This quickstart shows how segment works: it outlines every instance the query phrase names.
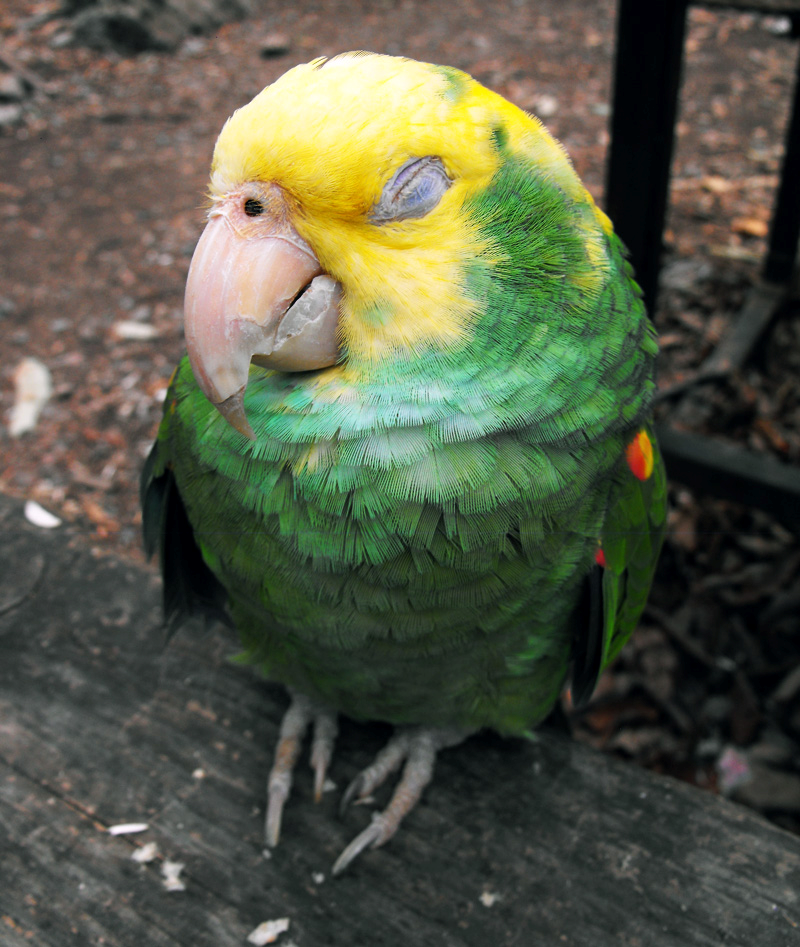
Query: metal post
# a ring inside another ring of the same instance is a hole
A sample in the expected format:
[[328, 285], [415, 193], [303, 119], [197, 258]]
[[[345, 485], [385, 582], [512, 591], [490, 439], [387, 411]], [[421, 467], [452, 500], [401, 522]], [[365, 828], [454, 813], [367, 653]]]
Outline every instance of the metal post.
[[611, 136], [605, 204], [617, 232], [628, 248], [638, 281], [643, 290], [647, 309], [652, 312], [655, 304], [667, 200], [686, 21], [687, 0], [619, 0]]
[[763, 274], [766, 280], [779, 283], [787, 282], [791, 277], [800, 238], [800, 60], [799, 56], [791, 112], [787, 129], [785, 155], [771, 223], [768, 253]]

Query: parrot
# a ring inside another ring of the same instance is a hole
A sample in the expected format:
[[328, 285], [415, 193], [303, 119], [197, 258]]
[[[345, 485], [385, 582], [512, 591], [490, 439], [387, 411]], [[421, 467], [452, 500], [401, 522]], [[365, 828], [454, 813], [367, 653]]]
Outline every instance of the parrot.
[[141, 475], [144, 549], [160, 555], [166, 629], [174, 632], [193, 614], [220, 616], [238, 631], [244, 660], [290, 692], [268, 781], [264, 836], [275, 847], [304, 741], [308, 738], [315, 799], [319, 800], [332, 762], [340, 717], [392, 724], [392, 737], [343, 794], [342, 811], [398, 773], [390, 801], [342, 852], [333, 869], [337, 875], [364, 851], [391, 840], [432, 779], [437, 754], [483, 729], [525, 738], [568, 693], [580, 705], [630, 636], [645, 605], [666, 527], [666, 477], [652, 422], [658, 342], [622, 243], [560, 146], [540, 121], [456, 68], [374, 53], [350, 52], [295, 66], [229, 116], [213, 149], [205, 224], [189, 264], [184, 303], [185, 353], [170, 381], [156, 438]]

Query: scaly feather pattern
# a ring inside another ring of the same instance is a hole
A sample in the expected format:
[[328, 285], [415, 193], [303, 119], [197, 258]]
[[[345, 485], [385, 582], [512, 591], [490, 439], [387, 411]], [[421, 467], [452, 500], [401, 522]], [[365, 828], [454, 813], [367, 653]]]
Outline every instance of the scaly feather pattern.
[[[340, 364], [314, 372], [283, 373], [252, 366], [243, 402], [255, 439], [234, 431], [200, 391], [186, 359], [172, 382], [145, 488], [184, 505], [205, 565], [223, 585], [248, 658], [269, 676], [354, 717], [524, 733], [547, 714], [562, 688], [573, 652], [580, 655], [581, 691], [587, 691], [633, 630], [649, 587], [664, 528], [665, 484], [660, 454], [648, 428], [657, 343], [619, 242], [559, 148], [539, 123], [458, 71], [379, 56], [352, 54], [294, 69], [232, 117], [218, 141], [212, 173], [212, 203], [246, 181], [276, 182], [288, 196], [294, 225], [330, 275], [342, 284]], [[408, 157], [438, 156], [452, 183], [436, 208], [419, 219], [375, 224], [369, 216], [390, 176]], [[602, 553], [602, 627], [589, 649], [573, 648], [585, 635], [581, 589]], [[651, 449], [650, 467], [634, 473], [625, 450], [642, 431]], [[174, 478], [175, 491], [163, 491], [163, 478]]]

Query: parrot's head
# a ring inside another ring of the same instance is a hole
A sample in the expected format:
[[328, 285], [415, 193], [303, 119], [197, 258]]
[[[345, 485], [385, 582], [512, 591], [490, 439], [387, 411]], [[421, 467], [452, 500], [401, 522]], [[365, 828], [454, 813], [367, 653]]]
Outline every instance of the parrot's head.
[[[543, 278], [563, 282], [566, 275], [585, 288], [603, 263], [610, 224], [580, 183], [562, 149], [539, 122], [458, 70], [370, 53], [351, 53], [294, 67], [229, 118], [217, 140], [212, 166], [208, 221], [194, 253], [186, 286], [185, 329], [190, 362], [201, 389], [235, 428], [252, 437], [242, 402], [251, 362], [281, 372], [334, 371], [345, 379], [413, 359], [440, 360], [468, 346], [488, 307], [478, 272], [515, 279]], [[579, 208], [571, 222], [555, 220], [552, 208], [543, 203], [539, 235], [519, 186], [509, 179], [491, 203], [485, 201], [508, 162], [534, 172], [561, 204]], [[581, 252], [567, 266], [554, 259], [546, 227], [574, 230]], [[494, 343], [484, 325], [484, 345], [501, 344], [502, 328], [493, 327]], [[527, 270], [522, 257], [539, 255]]]

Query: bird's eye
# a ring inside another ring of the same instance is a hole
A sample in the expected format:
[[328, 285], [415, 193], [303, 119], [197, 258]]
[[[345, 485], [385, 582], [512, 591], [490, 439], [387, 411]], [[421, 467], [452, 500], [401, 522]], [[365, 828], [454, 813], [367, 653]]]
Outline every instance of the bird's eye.
[[435, 207], [452, 183], [440, 158], [430, 156], [419, 158], [412, 158], [401, 166], [386, 185], [379, 200], [370, 214], [370, 219], [376, 223], [382, 223], [420, 217], [424, 216]]
[[246, 199], [244, 206], [245, 215], [253, 217], [261, 215], [264, 211], [264, 206], [260, 201], [253, 199]]

